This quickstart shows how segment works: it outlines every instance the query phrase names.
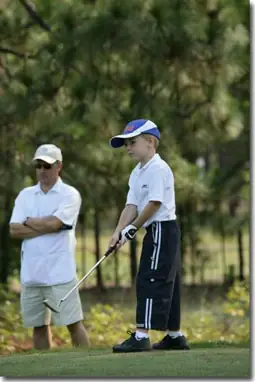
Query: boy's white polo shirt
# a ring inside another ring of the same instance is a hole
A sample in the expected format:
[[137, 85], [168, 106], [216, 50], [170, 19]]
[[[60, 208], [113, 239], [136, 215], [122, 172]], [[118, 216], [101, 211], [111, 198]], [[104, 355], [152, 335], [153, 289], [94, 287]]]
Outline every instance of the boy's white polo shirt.
[[149, 226], [154, 221], [160, 221], [175, 220], [176, 216], [175, 212], [176, 208], [175, 201], [174, 178], [172, 171], [166, 162], [160, 158], [159, 154], [155, 154], [151, 160], [141, 167], [140, 163], [135, 167], [130, 176], [129, 181], [129, 192], [128, 192], [126, 204], [133, 204], [137, 206], [138, 214], [142, 212], [146, 205], [151, 201], [160, 201], [161, 205], [157, 212], [148, 220], [142, 225], [145, 227]]
[[75, 250], [76, 243], [75, 230], [81, 204], [81, 198], [79, 192], [73, 187], [66, 184], [59, 178], [54, 187], [45, 194], [41, 189], [39, 183], [34, 186], [25, 188], [18, 194], [10, 221], [10, 223], [23, 223], [27, 217], [33, 217], [56, 216], [65, 224], [74, 226], [72, 230], [64, 230], [59, 232], [46, 234], [38, 237], [23, 240], [21, 248], [21, 283], [25, 285], [55, 285], [65, 283], [70, 281], [76, 277]]

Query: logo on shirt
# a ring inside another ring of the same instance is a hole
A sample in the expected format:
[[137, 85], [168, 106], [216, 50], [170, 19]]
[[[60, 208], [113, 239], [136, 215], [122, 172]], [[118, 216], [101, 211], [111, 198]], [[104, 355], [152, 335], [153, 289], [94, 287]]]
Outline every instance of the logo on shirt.
[[146, 184], [142, 185], [142, 189], [148, 188], [148, 186], [149, 185]]

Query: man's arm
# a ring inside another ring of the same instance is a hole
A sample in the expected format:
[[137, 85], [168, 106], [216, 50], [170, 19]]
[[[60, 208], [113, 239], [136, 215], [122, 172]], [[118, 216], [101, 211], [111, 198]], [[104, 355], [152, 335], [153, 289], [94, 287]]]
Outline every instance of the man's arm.
[[155, 214], [160, 207], [161, 206], [161, 202], [159, 201], [149, 201], [149, 202], [145, 207], [139, 216], [131, 223], [138, 229], [148, 220]]
[[28, 227], [27, 227], [20, 223], [12, 223], [11, 222], [9, 230], [11, 238], [24, 239], [28, 239], [37, 237], [42, 235], [42, 233], [36, 231]]
[[49, 233], [54, 233], [58, 232], [63, 229], [72, 229], [73, 225], [76, 220], [79, 213], [81, 202], [81, 198], [79, 193], [77, 190], [73, 190], [64, 196], [61, 203], [58, 208], [53, 215], [42, 217], [41, 218], [35, 217], [28, 218], [25, 223], [27, 226], [46, 234]]
[[47, 216], [39, 218], [34, 218], [32, 217], [27, 219], [25, 223], [25, 225], [29, 228], [33, 229], [42, 233], [42, 234], [58, 232], [61, 228], [63, 224], [61, 220], [54, 216]]

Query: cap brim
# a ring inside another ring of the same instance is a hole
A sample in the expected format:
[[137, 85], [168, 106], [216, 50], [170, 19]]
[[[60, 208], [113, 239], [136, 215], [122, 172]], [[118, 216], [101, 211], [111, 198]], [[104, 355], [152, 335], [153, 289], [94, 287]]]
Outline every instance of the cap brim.
[[111, 138], [110, 143], [110, 145], [114, 148], [118, 148], [124, 145], [124, 143], [125, 139], [126, 139], [138, 136], [139, 135], [141, 135], [141, 132], [137, 132], [136, 131], [129, 133], [115, 136]]
[[35, 156], [33, 159], [33, 161], [37, 160], [41, 160], [47, 163], [52, 164], [56, 162], [57, 160], [51, 157], [47, 156]]

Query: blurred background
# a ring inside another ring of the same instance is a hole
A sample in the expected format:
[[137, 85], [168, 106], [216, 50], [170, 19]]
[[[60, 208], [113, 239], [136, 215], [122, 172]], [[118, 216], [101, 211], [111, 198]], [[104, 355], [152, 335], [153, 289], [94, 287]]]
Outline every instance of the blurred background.
[[[157, 124], [162, 134], [158, 152], [174, 171], [178, 220], [182, 231], [182, 262], [184, 329], [194, 341], [207, 338], [204, 331], [216, 320], [215, 312], [223, 303], [220, 317], [222, 328], [208, 335], [208, 339], [224, 337], [229, 332], [228, 340], [248, 340], [249, 282], [249, 207], [250, 65], [250, 10], [248, 2], [233, 0], [121, 0], [65, 0], [58, 2], [48, 0], [18, 1], [0, 0], [0, 144], [1, 202], [0, 221], [0, 279], [3, 305], [0, 327], [0, 350], [7, 351], [20, 350], [22, 339], [10, 341], [10, 332], [22, 330], [11, 321], [14, 316], [19, 324], [19, 311], [15, 304], [19, 293], [19, 241], [11, 240], [8, 232], [9, 221], [15, 198], [20, 190], [35, 183], [35, 174], [30, 162], [37, 145], [53, 142], [62, 149], [64, 157], [63, 180], [77, 188], [81, 194], [83, 201], [77, 229], [77, 266], [79, 278], [103, 255], [125, 201], [129, 173], [135, 165], [125, 154], [125, 149], [113, 150], [108, 146], [110, 137], [121, 132], [129, 120], [147, 117]], [[135, 299], [134, 288], [143, 234], [141, 230], [137, 239], [114, 254], [86, 280], [81, 289], [87, 321], [96, 345], [108, 345], [114, 339], [106, 337], [105, 331], [98, 333], [92, 323], [106, 321], [116, 313], [117, 326], [131, 315], [129, 323], [134, 322]], [[210, 316], [200, 316], [192, 321], [190, 313], [197, 314], [198, 308]], [[126, 313], [119, 318], [118, 303]], [[68, 343], [63, 334], [58, 344]], [[229, 317], [241, 320], [230, 325]], [[189, 323], [185, 321], [185, 311], [189, 316]], [[14, 341], [20, 341], [16, 349]], [[193, 329], [199, 320], [200, 326]]]

